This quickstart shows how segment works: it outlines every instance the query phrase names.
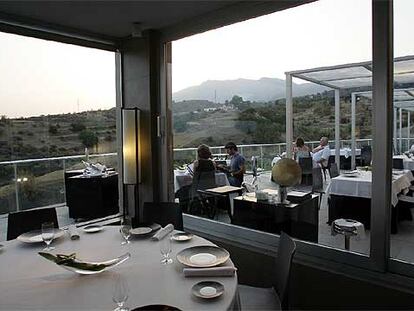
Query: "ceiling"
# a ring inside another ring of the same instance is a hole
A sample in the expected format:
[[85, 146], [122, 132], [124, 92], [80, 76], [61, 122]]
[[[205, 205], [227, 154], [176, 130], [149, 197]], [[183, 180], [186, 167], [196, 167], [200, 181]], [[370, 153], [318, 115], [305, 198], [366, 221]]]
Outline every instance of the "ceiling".
[[162, 29], [215, 11], [238, 3], [240, 1], [0, 1], [0, 21], [5, 19], [16, 20], [22, 20], [28, 23], [59, 27], [111, 38], [124, 38], [131, 35], [134, 21], [141, 23], [142, 29]]

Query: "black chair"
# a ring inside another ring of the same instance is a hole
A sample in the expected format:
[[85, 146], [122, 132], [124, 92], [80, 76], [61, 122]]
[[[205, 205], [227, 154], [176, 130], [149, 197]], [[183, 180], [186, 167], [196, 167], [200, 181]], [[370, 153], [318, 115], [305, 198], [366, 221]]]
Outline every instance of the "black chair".
[[11, 240], [16, 238], [23, 233], [28, 232], [34, 230], [40, 230], [42, 226], [42, 223], [49, 222], [53, 222], [55, 227], [55, 228], [59, 228], [56, 210], [55, 208], [44, 208], [40, 209], [36, 209], [28, 210], [17, 212], [10, 213], [8, 216], [7, 240]]
[[319, 198], [318, 203], [319, 208], [320, 208], [323, 194], [325, 193], [323, 185], [323, 179], [321, 169], [318, 167], [314, 168], [313, 169], [313, 179], [312, 192], [315, 193], [319, 194]]
[[326, 166], [323, 166], [321, 167], [324, 175], [324, 179], [326, 182], [326, 174], [327, 170], [329, 173], [329, 169], [331, 165], [331, 164], [335, 162], [335, 156], [333, 156], [331, 155], [328, 160], [328, 162]]
[[299, 164], [302, 170], [302, 180], [301, 184], [306, 185], [312, 185], [312, 174], [313, 162], [311, 157], [300, 157], [299, 160]]
[[276, 310], [287, 309], [288, 287], [292, 261], [296, 248], [295, 242], [286, 233], [282, 232], [280, 236], [278, 251], [275, 266], [275, 277], [273, 281], [273, 288], [260, 288], [243, 285], [239, 285], [238, 288], [242, 310]]
[[371, 165], [372, 155], [372, 150], [371, 146], [363, 146], [361, 149], [361, 166], [369, 166]]
[[338, 167], [336, 163], [331, 163], [330, 167], [329, 168], [329, 172], [330, 178], [334, 178], [338, 176], [339, 176], [339, 172]]
[[393, 161], [393, 169], [402, 170], [404, 169], [403, 160], [404, 159], [394, 158]]
[[182, 212], [180, 204], [172, 202], [145, 202], [143, 208], [143, 223], [157, 223], [162, 226], [166, 226], [168, 224], [173, 224], [175, 229], [179, 230], [183, 230], [183, 221]]

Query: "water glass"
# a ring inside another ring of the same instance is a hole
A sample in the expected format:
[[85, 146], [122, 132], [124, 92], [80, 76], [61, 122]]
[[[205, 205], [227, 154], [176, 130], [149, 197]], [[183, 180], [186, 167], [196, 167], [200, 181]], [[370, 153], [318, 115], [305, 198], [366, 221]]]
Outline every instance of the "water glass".
[[54, 238], [55, 232], [55, 227], [53, 222], [44, 222], [46, 223], [42, 223], [41, 227], [42, 235], [41, 233], [42, 239], [46, 244], [46, 248], [42, 249], [45, 251], [49, 251], [54, 249], [55, 248], [50, 246], [50, 245]]
[[113, 310], [116, 311], [127, 311], [130, 310], [126, 307], [124, 305], [128, 298], [128, 293], [129, 291], [127, 282], [125, 278], [118, 274], [117, 273], [114, 277], [112, 295], [112, 300], [117, 304], [117, 308]]
[[159, 242], [160, 246], [160, 250], [162, 257], [161, 263], [167, 265], [167, 264], [171, 264], [173, 261], [169, 256], [172, 250], [171, 241], [171, 237], [172, 236], [168, 235], [165, 237]]
[[121, 225], [120, 230], [122, 237], [126, 240], [121, 243], [123, 245], [128, 244], [130, 243], [129, 239], [131, 235], [131, 233], [130, 231], [132, 228], [131, 218], [129, 216], [125, 216], [121, 221]]

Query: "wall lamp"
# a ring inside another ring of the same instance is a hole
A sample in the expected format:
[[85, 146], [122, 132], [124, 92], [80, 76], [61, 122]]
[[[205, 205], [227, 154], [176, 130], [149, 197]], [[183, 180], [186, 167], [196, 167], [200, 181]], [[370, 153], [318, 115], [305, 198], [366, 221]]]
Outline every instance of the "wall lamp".
[[140, 110], [136, 108], [122, 108], [122, 134], [123, 156], [123, 183], [127, 185], [133, 185], [137, 184], [141, 182], [140, 157]]

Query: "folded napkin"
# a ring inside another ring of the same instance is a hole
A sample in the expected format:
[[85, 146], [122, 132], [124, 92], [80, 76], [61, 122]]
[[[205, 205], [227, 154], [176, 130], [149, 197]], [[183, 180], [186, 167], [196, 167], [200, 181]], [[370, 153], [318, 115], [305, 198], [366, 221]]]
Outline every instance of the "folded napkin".
[[174, 226], [171, 224], [169, 224], [163, 228], [162, 228], [151, 238], [158, 241], [161, 240], [167, 235], [174, 230]]
[[70, 225], [68, 228], [68, 230], [71, 240], [76, 240], [80, 238], [80, 237], [77, 227], [74, 225]]
[[230, 266], [223, 266], [223, 267], [201, 268], [185, 268], [183, 269], [183, 273], [185, 277], [194, 277], [219, 276], [234, 276], [234, 275], [237, 270], [237, 268]]

